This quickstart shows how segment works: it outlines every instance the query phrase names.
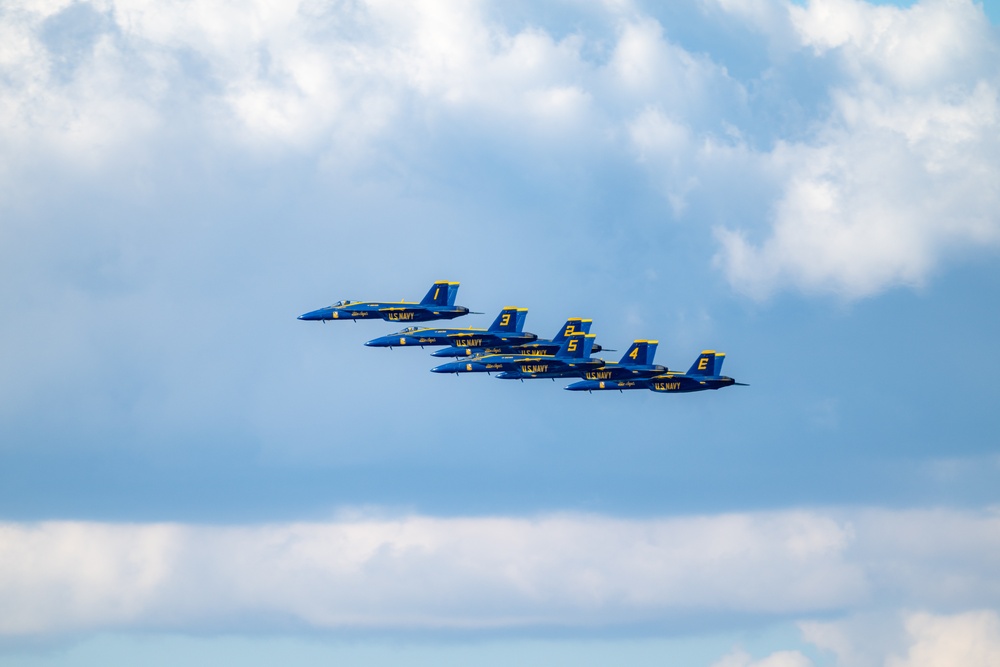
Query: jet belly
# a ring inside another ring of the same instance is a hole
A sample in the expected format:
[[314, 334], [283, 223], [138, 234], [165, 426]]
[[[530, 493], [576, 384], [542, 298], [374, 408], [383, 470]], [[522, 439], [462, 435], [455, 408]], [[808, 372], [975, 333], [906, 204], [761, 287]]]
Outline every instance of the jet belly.
[[446, 337], [439, 334], [431, 330], [411, 334], [401, 333], [397, 333], [384, 336], [367, 341], [365, 345], [371, 347], [407, 347], [440, 346], [448, 344]]
[[371, 315], [390, 322], [409, 323], [448, 319], [453, 319], [468, 314], [469, 310], [465, 307], [409, 305], [405, 306], [386, 304], [374, 311]]
[[671, 376], [650, 378], [649, 388], [658, 393], [665, 394], [686, 394], [695, 391], [705, 391], [709, 389], [718, 389], [729, 386], [733, 382], [727, 378], [706, 378], [698, 379], [688, 376]]
[[433, 352], [432, 356], [440, 358], [456, 358], [486, 355], [504, 354], [509, 352], [511, 348], [497, 347], [449, 347]]
[[586, 367], [580, 367], [576, 365], [542, 357], [531, 361], [512, 364], [504, 364], [504, 371], [496, 376], [502, 379], [530, 379], [580, 377], [586, 372]]
[[667, 369], [663, 366], [635, 365], [624, 365], [610, 362], [603, 366], [587, 371], [584, 376], [585, 381], [612, 381], [645, 379], [665, 373]]
[[434, 373], [454, 373], [497, 372], [503, 370], [503, 364], [484, 360], [478, 360], [474, 358], [464, 361], [456, 361], [443, 364], [431, 369]]
[[574, 391], [588, 391], [617, 390], [621, 391], [629, 389], [645, 389], [649, 388], [649, 380], [643, 379], [630, 380], [628, 379], [620, 380], [585, 380], [573, 383], [564, 388], [567, 390]]

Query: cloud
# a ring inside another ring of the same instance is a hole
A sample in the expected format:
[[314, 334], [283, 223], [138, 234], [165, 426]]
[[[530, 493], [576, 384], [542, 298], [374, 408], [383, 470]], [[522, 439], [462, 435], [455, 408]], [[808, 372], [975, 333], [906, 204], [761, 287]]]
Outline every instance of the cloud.
[[753, 660], [749, 654], [742, 650], [736, 650], [711, 665], [711, 667], [812, 667], [813, 663], [810, 659], [798, 651], [779, 651], [759, 660]]
[[[707, 14], [735, 17], [741, 30], [764, 34], [770, 44], [764, 71], [738, 77], [721, 63], [730, 55], [722, 45], [698, 52], [670, 39], [660, 22], [625, 3], [596, 8], [600, 22], [559, 36], [533, 24], [508, 26], [489, 3], [322, 2], [266, 3], [153, 3], [142, 0], [18, 3], [0, 21], [3, 105], [0, 109], [0, 189], [7, 207], [44, 198], [36, 174], [66, 174], [118, 193], [123, 180], [153, 195], [164, 183], [156, 165], [174, 158], [197, 170], [177, 149], [239, 163], [292, 155], [308, 156], [314, 168], [352, 182], [385, 178], [453, 180], [467, 168], [459, 152], [468, 144], [477, 156], [501, 156], [548, 193], [580, 171], [596, 181], [610, 161], [632, 159], [666, 200], [665, 218], [696, 220], [715, 231], [715, 262], [735, 290], [759, 299], [786, 288], [854, 300], [900, 285], [920, 286], [944, 263], [1000, 241], [1000, 86], [996, 38], [980, 8], [966, 0], [921, 2], [904, 9], [848, 0], [816, 0], [806, 5], [720, 0], [702, 5]], [[796, 67], [817, 65], [807, 80], [797, 81]]]
[[789, 287], [809, 293], [832, 293], [848, 299], [870, 296], [897, 285], [920, 286], [947, 259], [1000, 243], [1000, 72], [996, 69], [997, 41], [980, 9], [968, 2], [923, 2], [906, 9], [875, 6], [853, 0], [817, 0], [804, 7], [791, 5], [788, 9], [802, 48], [835, 65], [841, 78], [829, 82], [830, 110], [805, 141], [782, 140], [761, 159], [780, 174], [781, 194], [773, 204], [769, 228], [761, 241], [751, 241], [749, 228], [722, 224], [715, 231], [722, 249], [715, 259], [736, 289], [759, 299]]
[[846, 667], [948, 667], [955, 665], [974, 667], [988, 667], [1000, 661], [1000, 615], [992, 608], [952, 614], [930, 613], [923, 611], [888, 612], [877, 614], [860, 614], [836, 621], [813, 621], [800, 624], [804, 640], [836, 656], [836, 664]]
[[887, 667], [944, 667], [958, 664], [970, 667], [986, 667], [1000, 663], [1000, 615], [990, 609], [951, 616], [942, 616], [923, 613], [913, 614], [906, 619], [906, 628], [911, 644], [905, 657], [891, 657], [887, 662]]
[[[581, 515], [553, 515], [536, 518], [345, 518], [331, 522], [212, 527], [174, 524], [111, 524], [68, 522], [3, 525], [0, 546], [0, 633], [16, 636], [40, 636], [71, 631], [137, 627], [184, 630], [199, 627], [238, 627], [249, 619], [291, 619], [303, 627], [396, 629], [417, 628], [467, 629], [619, 626], [678, 616], [742, 614], [799, 616], [862, 607], [874, 598], [889, 602], [959, 605], [1000, 600], [996, 585], [997, 563], [969, 553], [990, 553], [1000, 535], [996, 516], [949, 512], [925, 513], [862, 512], [845, 518], [827, 513], [792, 511], [640, 520]], [[961, 580], [945, 589], [926, 580]], [[780, 665], [795, 656], [773, 658]]]

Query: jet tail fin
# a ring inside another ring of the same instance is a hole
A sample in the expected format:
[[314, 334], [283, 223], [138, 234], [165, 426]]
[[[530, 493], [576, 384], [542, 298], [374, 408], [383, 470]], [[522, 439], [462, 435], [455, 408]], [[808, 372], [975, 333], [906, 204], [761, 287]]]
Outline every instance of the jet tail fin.
[[592, 324], [592, 320], [579, 318], [569, 318], [552, 340], [553, 343], [561, 344], [565, 342], [567, 338], [573, 334], [578, 332], [586, 334], [589, 333]]
[[519, 333], [523, 331], [524, 324], [526, 319], [527, 312], [528, 312], [526, 308], [519, 308], [517, 312], [517, 321], [515, 327], [515, 332]]
[[501, 331], [510, 333], [521, 332], [523, 327], [527, 312], [527, 309], [509, 306], [504, 308], [490, 326], [488, 331]]
[[718, 353], [713, 350], [705, 350], [699, 356], [689, 370], [687, 375], [710, 376], [717, 376], [721, 375], [721, 370], [725, 357], [725, 353]]
[[656, 350], [658, 345], [658, 341], [652, 340], [635, 340], [620, 360], [620, 365], [624, 366], [637, 365], [652, 365]]
[[591, 355], [596, 334], [592, 334], [580, 332], [575, 332], [567, 337], [563, 343], [557, 356], [572, 358], [589, 358]]
[[453, 305], [457, 294], [459, 283], [453, 283], [446, 281], [436, 281], [419, 304], [424, 305], [436, 305], [440, 306]]

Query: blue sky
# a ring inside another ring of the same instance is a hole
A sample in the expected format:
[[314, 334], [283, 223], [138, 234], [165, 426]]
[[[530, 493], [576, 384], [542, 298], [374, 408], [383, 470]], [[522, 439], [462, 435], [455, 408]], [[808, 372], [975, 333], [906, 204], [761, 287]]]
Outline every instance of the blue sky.
[[[1000, 659], [997, 398], [1000, 274], [1000, 79], [996, 5], [944, 0], [909, 3], [702, 1], [670, 3], [478, 3], [328, 2], [163, 4], [132, 2], [15, 2], [0, 10], [0, 482], [0, 665], [132, 664], [153, 654], [191, 664], [340, 661], [367, 664], [633, 663], [747, 667], [989, 665]], [[657, 363], [685, 369], [705, 347], [727, 352], [726, 373], [751, 385], [701, 395], [574, 394], [553, 383], [434, 375], [426, 351], [367, 349], [362, 342], [393, 330], [387, 323], [300, 323], [296, 315], [342, 298], [417, 299], [436, 279], [461, 280], [458, 302], [486, 314], [454, 322], [483, 327], [505, 304], [530, 308], [525, 329], [549, 337], [568, 316], [592, 317], [599, 343], [623, 351], [634, 338], [658, 338]]]

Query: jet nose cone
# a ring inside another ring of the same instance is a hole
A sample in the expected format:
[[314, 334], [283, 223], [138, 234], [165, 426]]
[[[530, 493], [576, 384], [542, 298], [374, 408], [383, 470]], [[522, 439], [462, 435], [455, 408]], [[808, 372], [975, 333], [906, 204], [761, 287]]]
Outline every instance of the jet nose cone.
[[298, 316], [298, 320], [313, 321], [330, 319], [330, 309], [326, 308], [308, 312]]
[[454, 373], [458, 372], [463, 368], [462, 364], [454, 362], [444, 364], [431, 368], [432, 372], [439, 373]]

